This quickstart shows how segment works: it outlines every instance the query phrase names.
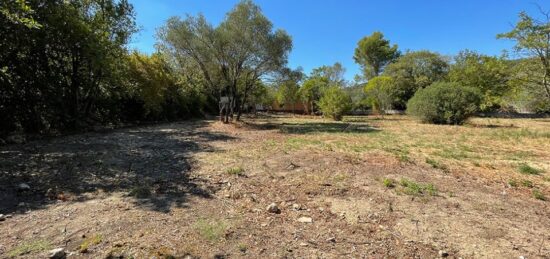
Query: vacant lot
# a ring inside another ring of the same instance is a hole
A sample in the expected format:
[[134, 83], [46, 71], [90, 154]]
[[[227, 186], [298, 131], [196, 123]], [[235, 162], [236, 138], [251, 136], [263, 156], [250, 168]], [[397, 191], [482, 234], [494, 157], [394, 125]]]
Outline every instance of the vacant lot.
[[[343, 122], [333, 122], [311, 117], [262, 116], [245, 118], [243, 123], [228, 125], [206, 120], [185, 122], [69, 136], [25, 144], [0, 147], [0, 213], [8, 215], [0, 224], [0, 257], [42, 257], [52, 248], [65, 247], [72, 258], [121, 256], [125, 258], [164, 257], [289, 257], [336, 258], [340, 257], [395, 258], [432, 258], [440, 256], [471, 258], [550, 258], [550, 119], [474, 119], [464, 126], [444, 126], [420, 124], [405, 116], [369, 117], [345, 117]], [[266, 210], [274, 202], [277, 208]]]

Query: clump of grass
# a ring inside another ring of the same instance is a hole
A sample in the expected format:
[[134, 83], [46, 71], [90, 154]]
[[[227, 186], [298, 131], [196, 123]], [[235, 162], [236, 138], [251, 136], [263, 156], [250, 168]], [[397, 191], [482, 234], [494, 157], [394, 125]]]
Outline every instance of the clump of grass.
[[447, 169], [449, 168], [445, 165], [433, 159], [427, 158], [426, 159], [426, 163], [432, 166], [433, 168], [438, 169], [445, 171], [449, 170]]
[[7, 254], [8, 257], [14, 257], [27, 254], [34, 253], [42, 252], [47, 250], [52, 249], [52, 245], [46, 240], [40, 239], [41, 240], [36, 240], [21, 244], [10, 251]]
[[533, 190], [533, 192], [532, 193], [534, 198], [539, 200], [546, 201], [547, 199], [544, 195], [540, 190]]
[[194, 227], [199, 233], [202, 237], [212, 242], [218, 241], [222, 238], [228, 227], [228, 225], [224, 222], [220, 220], [213, 220], [199, 219], [194, 225]]
[[388, 178], [384, 178], [382, 182], [385, 187], [388, 188], [394, 188], [395, 186], [395, 180]]
[[523, 187], [532, 188], [534, 187], [534, 185], [532, 181], [528, 180], [522, 180], [521, 184]]
[[129, 195], [136, 198], [141, 199], [149, 198], [151, 196], [151, 192], [149, 188], [146, 186], [135, 186], [130, 190]]
[[243, 176], [244, 174], [244, 169], [242, 167], [238, 166], [234, 167], [231, 167], [227, 169], [226, 168], [226, 173], [230, 175]]
[[538, 175], [542, 173], [542, 170], [537, 168], [535, 168], [524, 163], [521, 163], [518, 168], [519, 172], [523, 174], [534, 175]]
[[400, 185], [404, 187], [403, 192], [406, 194], [416, 196], [421, 196], [426, 194], [432, 196], [438, 195], [437, 194], [437, 188], [432, 184], [431, 183], [427, 184], [418, 183], [411, 180], [409, 180], [404, 178], [400, 180]]
[[82, 253], [83, 253], [87, 252], [90, 246], [96, 245], [100, 244], [103, 240], [103, 239], [102, 235], [98, 234], [95, 235], [84, 240], [79, 247], [79, 251]]
[[509, 186], [515, 188], [519, 186], [518, 181], [514, 179], [512, 179], [508, 181]]

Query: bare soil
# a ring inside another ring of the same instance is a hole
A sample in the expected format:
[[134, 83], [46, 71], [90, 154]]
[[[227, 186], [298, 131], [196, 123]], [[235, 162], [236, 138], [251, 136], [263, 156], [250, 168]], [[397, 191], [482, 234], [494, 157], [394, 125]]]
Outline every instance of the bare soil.
[[[71, 258], [433, 258], [445, 256], [454, 258], [550, 258], [550, 202], [536, 199], [523, 189], [514, 189], [496, 175], [498, 170], [461, 170], [460, 162], [445, 168], [436, 168], [414, 159], [402, 159], [375, 148], [359, 152], [346, 152], [334, 148], [332, 138], [347, 131], [365, 143], [387, 129], [376, 121], [347, 124], [334, 124], [316, 119], [299, 119], [290, 128], [285, 120], [268, 118], [247, 118], [245, 123], [226, 125], [213, 121], [201, 120], [116, 130], [105, 133], [89, 133], [0, 147], [0, 213], [11, 216], [0, 222], [0, 257], [44, 258], [50, 249], [63, 246]], [[404, 178], [427, 188], [409, 189], [401, 183]], [[549, 196], [548, 183], [534, 182], [543, 195]], [[265, 208], [275, 202], [281, 213], [271, 213]], [[303, 140], [325, 138], [320, 142], [308, 143]], [[302, 217], [311, 218], [311, 223], [299, 222]], [[31, 189], [17, 187], [22, 183], [28, 184]], [[429, 191], [427, 185], [432, 185], [437, 190]], [[384, 179], [394, 181], [385, 185]]]

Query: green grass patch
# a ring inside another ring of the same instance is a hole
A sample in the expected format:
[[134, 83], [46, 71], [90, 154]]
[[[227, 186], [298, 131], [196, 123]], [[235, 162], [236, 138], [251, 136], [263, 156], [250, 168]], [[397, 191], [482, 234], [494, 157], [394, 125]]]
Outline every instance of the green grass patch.
[[221, 240], [229, 226], [224, 222], [220, 220], [213, 220], [199, 219], [194, 225], [194, 227], [204, 239], [214, 242]]
[[234, 167], [227, 168], [225, 172], [230, 175], [241, 176], [245, 175], [244, 174], [244, 169], [242, 167], [238, 166]]
[[546, 201], [547, 199], [544, 195], [540, 190], [533, 190], [533, 192], [532, 193], [534, 198], [539, 200]]
[[103, 240], [103, 239], [102, 235], [98, 234], [97, 234], [93, 236], [85, 239], [81, 244], [79, 247], [79, 251], [83, 253], [87, 252], [90, 247], [96, 245], [100, 244]]
[[536, 168], [533, 167], [528, 165], [528, 164], [523, 163], [518, 166], [518, 171], [523, 174], [532, 175], [538, 175], [542, 173], [543, 171], [543, 170]]
[[395, 180], [388, 178], [384, 178], [382, 182], [385, 187], [388, 188], [393, 188], [397, 185], [396, 184]]
[[438, 191], [437, 190], [437, 189], [433, 184], [429, 183], [428, 184], [418, 183], [414, 181], [403, 178], [402, 178], [400, 182], [400, 184], [403, 188], [403, 193], [410, 195], [417, 196], [421, 196], [425, 195], [436, 196]]
[[52, 249], [52, 245], [47, 240], [39, 239], [41, 240], [36, 240], [24, 243], [7, 252], [7, 256], [10, 257], [14, 257], [28, 254], [41, 252]]
[[521, 183], [522, 186], [525, 187], [529, 188], [533, 188], [534, 186], [533, 182], [529, 180], [522, 180]]
[[433, 168], [438, 169], [445, 171], [448, 171], [448, 167], [444, 164], [441, 163], [436, 160], [430, 158], [426, 158], [425, 162], [433, 167]]

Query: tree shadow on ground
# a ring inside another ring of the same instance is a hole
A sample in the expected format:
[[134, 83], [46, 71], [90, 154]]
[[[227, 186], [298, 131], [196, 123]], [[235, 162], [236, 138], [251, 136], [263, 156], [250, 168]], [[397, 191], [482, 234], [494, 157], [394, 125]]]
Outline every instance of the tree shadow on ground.
[[325, 133], [372, 133], [380, 131], [380, 129], [375, 128], [363, 123], [353, 123], [335, 122], [311, 121], [291, 123], [280, 123], [265, 121], [266, 122], [256, 121], [246, 121], [244, 123], [247, 128], [255, 130], [274, 130], [279, 129], [281, 133], [292, 134], [302, 134]]
[[[208, 142], [215, 141], [226, 141], [234, 138], [223, 134], [211, 132], [203, 128], [208, 123], [204, 121], [188, 121], [154, 126], [122, 129], [104, 134], [93, 133], [69, 136], [48, 140], [35, 141], [24, 145], [15, 145], [0, 147], [0, 214], [23, 212], [29, 209], [39, 209], [57, 200], [82, 201], [89, 199], [87, 194], [101, 192], [105, 193], [126, 192], [140, 207], [157, 211], [168, 212], [172, 206], [185, 207], [189, 198], [193, 196], [209, 198], [216, 189], [206, 183], [194, 178], [189, 174], [194, 165], [192, 154], [199, 152], [212, 152], [216, 150]], [[30, 187], [18, 186], [24, 183]]]

